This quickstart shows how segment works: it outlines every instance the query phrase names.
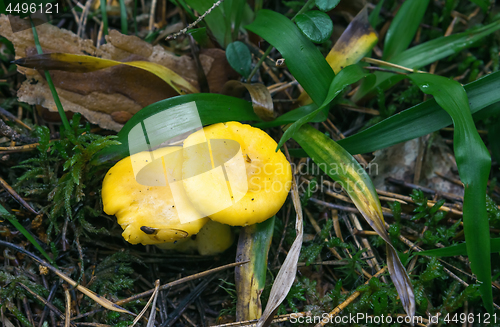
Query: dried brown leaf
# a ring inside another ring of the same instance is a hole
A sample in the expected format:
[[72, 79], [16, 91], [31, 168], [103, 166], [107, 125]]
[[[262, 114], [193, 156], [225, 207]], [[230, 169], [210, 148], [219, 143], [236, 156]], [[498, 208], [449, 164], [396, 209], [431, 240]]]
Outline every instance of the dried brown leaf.
[[[74, 73], [58, 71], [50, 71], [65, 111], [78, 112], [85, 116], [87, 120], [104, 128], [119, 131], [123, 125], [126, 117], [136, 114], [142, 107], [178, 94], [159, 78], [138, 68], [117, 66], [90, 73]], [[140, 60], [153, 62], [165, 66], [181, 76], [194, 86], [198, 87], [196, 65], [190, 56], [178, 56], [165, 50], [161, 45], [154, 46], [134, 36], [123, 35], [113, 29], [106, 38], [108, 42], [97, 49], [90, 40], [83, 40], [71, 32], [49, 24], [42, 24], [37, 27], [40, 42], [44, 53], [56, 52], [96, 56], [101, 58], [122, 61]], [[39, 72], [33, 69], [18, 67], [19, 71], [28, 77], [17, 92], [20, 101], [45, 107], [51, 111], [57, 112], [56, 107], [46, 81]], [[224, 51], [219, 49], [209, 49], [201, 52], [199, 59], [209, 82], [210, 92], [219, 92], [227, 80], [234, 75], [226, 61]], [[27, 26], [17, 27], [20, 32], [12, 33], [10, 22], [21, 25], [28, 22], [13, 18], [9, 20], [8, 16], [0, 15], [0, 34], [13, 43], [17, 59], [36, 54], [31, 28]], [[111, 115], [115, 111], [123, 112], [119, 118], [115, 121]]]

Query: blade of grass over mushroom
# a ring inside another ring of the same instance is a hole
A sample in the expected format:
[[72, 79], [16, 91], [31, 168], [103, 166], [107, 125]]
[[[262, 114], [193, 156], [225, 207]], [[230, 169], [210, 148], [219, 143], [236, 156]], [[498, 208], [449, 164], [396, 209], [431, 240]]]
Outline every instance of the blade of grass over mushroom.
[[342, 90], [349, 85], [358, 81], [367, 75], [359, 65], [351, 65], [340, 71], [338, 75], [335, 76], [329, 88], [328, 94], [320, 107], [312, 112], [302, 117], [295, 122], [288, 128], [287, 128], [278, 145], [277, 150], [289, 139], [293, 136], [296, 131], [303, 125], [315, 118], [319, 113], [327, 108], [327, 107]]
[[237, 321], [251, 320], [260, 318], [262, 311], [262, 307], [260, 295], [265, 287], [268, 255], [273, 233], [275, 216], [263, 222], [244, 227], [241, 230], [238, 242], [236, 259], [239, 261], [250, 261], [245, 265], [235, 267], [235, 277], [237, 294], [236, 317]]
[[154, 74], [162, 79], [180, 94], [191, 93], [198, 93], [198, 90], [182, 77], [166, 67], [155, 63], [144, 61], [121, 62], [113, 60], [99, 58], [91, 56], [62, 53], [51, 53], [47, 54], [41, 54], [19, 59], [14, 62], [17, 64], [25, 67], [48, 70], [58, 70], [74, 72], [89, 72], [119, 65], [126, 65], [142, 69]]
[[401, 300], [404, 308], [408, 315], [413, 317], [415, 313], [415, 302], [412, 284], [392, 244], [384, 225], [382, 210], [378, 196], [372, 182], [363, 168], [348, 152], [335, 142], [319, 131], [308, 125], [303, 125], [294, 135], [294, 139], [307, 153], [316, 164], [330, 177], [341, 184], [365, 219], [371, 226], [387, 244], [387, 263], [390, 274]]
[[[405, 67], [413, 69], [417, 69], [457, 53], [472, 46], [478, 41], [490, 34], [500, 29], [500, 22], [495, 22], [488, 25], [446, 37], [441, 37], [424, 43], [411, 48], [391, 58], [389, 62]], [[353, 95], [352, 99], [355, 103], [360, 100], [378, 88], [385, 90], [389, 88], [404, 78], [404, 76], [383, 72], [375, 72], [376, 82], [374, 83], [364, 80], [357, 92]]]
[[199, 93], [179, 96], [160, 101], [150, 105], [142, 109], [131, 118], [119, 132], [117, 141], [121, 142], [121, 145], [111, 146], [101, 151], [95, 162], [101, 162], [120, 159], [129, 155], [128, 136], [132, 128], [139, 124], [148, 118], [153, 116], [166, 110], [170, 110], [168, 123], [173, 125], [164, 124], [156, 126], [152, 133], [160, 132], [159, 130], [163, 128], [180, 128], [173, 123], [185, 121], [191, 117], [186, 117], [185, 111], [175, 109], [175, 108], [194, 101], [197, 107], [200, 121], [204, 125], [208, 125], [222, 122], [233, 121], [260, 121], [259, 117], [255, 114], [251, 103], [247, 101], [233, 97], [217, 94], [211, 94]]
[[406, 0], [401, 6], [393, 20], [386, 34], [385, 39], [382, 59], [387, 61], [396, 55], [407, 49], [414, 37], [427, 8], [430, 0]]
[[[446, 257], [463, 255], [467, 255], [467, 242], [454, 245], [443, 248], [440, 248], [418, 252], [416, 253], [419, 255], [431, 256], [442, 257]], [[496, 253], [500, 252], [500, 238], [490, 238], [490, 253]]]
[[425, 74], [412, 74], [408, 76], [424, 93], [433, 95], [436, 101], [452, 118], [454, 127], [454, 150], [460, 178], [465, 187], [464, 188], [463, 220], [465, 239], [468, 244], [467, 251], [472, 271], [481, 283], [479, 287], [483, 302], [487, 310], [491, 313], [493, 312], [493, 302], [491, 284], [490, 237], [488, 217], [486, 210], [486, 190], [491, 164], [490, 155], [478, 133], [471, 115], [467, 95], [463, 87], [456, 81], [435, 75]]
[[44, 250], [36, 240], [19, 222], [14, 215], [10, 214], [1, 204], [0, 206], [0, 216], [6, 218], [14, 227], [23, 234], [44, 257], [53, 265], [57, 268], [57, 264], [55, 262]]
[[251, 24], [244, 27], [257, 34], [263, 38], [277, 49], [285, 60], [288, 67], [291, 73], [310, 96], [315, 103], [319, 105], [323, 103], [334, 75], [332, 70], [315, 45], [286, 17], [276, 12], [263, 9], [258, 12], [255, 21]]
[[[352, 154], [367, 153], [428, 134], [452, 124], [450, 116], [437, 104], [435, 99], [431, 99], [399, 113], [361, 132], [338, 141], [340, 145]], [[500, 91], [500, 72], [495, 72], [464, 86], [470, 103], [470, 110], [472, 114], [479, 114], [484, 111], [489, 110], [496, 112], [500, 112]]]

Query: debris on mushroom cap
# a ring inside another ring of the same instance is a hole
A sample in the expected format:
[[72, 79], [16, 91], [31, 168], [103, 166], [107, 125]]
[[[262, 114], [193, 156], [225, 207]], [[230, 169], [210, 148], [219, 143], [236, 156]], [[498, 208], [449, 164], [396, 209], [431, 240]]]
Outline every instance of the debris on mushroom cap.
[[[174, 200], [171, 188], [164, 174], [158, 174], [158, 164], [161, 172], [166, 171], [180, 181], [182, 177], [182, 147], [168, 147], [158, 149], [152, 152], [143, 152], [135, 154], [120, 161], [108, 171], [103, 181], [102, 196], [104, 211], [110, 215], [116, 215], [118, 222], [125, 231], [121, 234], [127, 242], [134, 244], [155, 244], [175, 241], [186, 238], [197, 233], [208, 220], [206, 217], [182, 224], [175, 204], [182, 205], [184, 211], [191, 211], [192, 215], [202, 216], [189, 202], [182, 188], [176, 190], [176, 202]], [[152, 179], [165, 186], [149, 186], [140, 184], [134, 173], [134, 167], [142, 168], [139, 173], [143, 179]], [[157, 159], [151, 162], [151, 157], [161, 158], [168, 155], [168, 160]], [[163, 170], [163, 161], [166, 165]]]
[[275, 152], [277, 144], [270, 136], [260, 129], [236, 122], [228, 122], [211, 125], [190, 135], [184, 142], [183, 183], [187, 196], [198, 210], [215, 221], [234, 226], [246, 226], [261, 222], [275, 215], [282, 206], [291, 187], [292, 174], [290, 165], [281, 151]]
[[200, 230], [197, 235], [187, 239], [182, 239], [175, 243], [170, 243], [156, 244], [159, 248], [167, 250], [175, 250], [184, 253], [192, 253], [196, 251], [201, 255], [214, 255], [222, 253], [230, 247], [234, 242], [235, 236], [230, 226], [213, 221], [208, 221]]

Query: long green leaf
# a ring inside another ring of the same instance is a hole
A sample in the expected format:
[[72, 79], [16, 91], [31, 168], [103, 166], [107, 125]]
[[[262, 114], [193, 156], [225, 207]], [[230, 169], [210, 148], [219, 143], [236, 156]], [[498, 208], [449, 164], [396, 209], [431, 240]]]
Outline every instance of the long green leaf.
[[[445, 257], [464, 255], [467, 255], [467, 242], [462, 243], [443, 248], [440, 248], [429, 250], [418, 252], [415, 254], [428, 256]], [[496, 253], [500, 252], [500, 238], [490, 238], [490, 253]]]
[[277, 149], [281, 148], [286, 141], [291, 138], [298, 129], [303, 125], [312, 120], [331, 103], [334, 99], [343, 89], [351, 84], [355, 83], [367, 75], [359, 65], [351, 65], [340, 71], [339, 74], [335, 76], [330, 86], [327, 96], [319, 108], [308, 114], [302, 117], [290, 126], [286, 130], [278, 144]]
[[263, 222], [241, 228], [237, 249], [237, 255], [238, 261], [250, 261], [246, 264], [235, 267], [235, 278], [237, 294], [238, 296], [236, 310], [236, 317], [238, 321], [257, 319], [261, 317], [262, 311], [260, 296], [265, 286], [266, 280], [267, 265], [269, 248], [270, 248], [274, 228], [275, 216]]
[[405, 310], [409, 316], [413, 317], [415, 313], [415, 302], [412, 284], [392, 244], [388, 234], [385, 228], [381, 206], [375, 188], [367, 174], [358, 162], [346, 151], [334, 141], [312, 127], [306, 124], [301, 127], [294, 135], [294, 138], [320, 168], [335, 181], [341, 184], [365, 219], [386, 243], [387, 255], [387, 263], [390, 274]]
[[[391, 58], [389, 62], [413, 69], [418, 69], [436, 61], [457, 53], [469, 47], [486, 36], [500, 29], [500, 22], [495, 22], [488, 25], [478, 28], [446, 37], [443, 37], [432, 40], [411, 48]], [[360, 88], [352, 98], [353, 101], [358, 101], [370, 93], [377, 88], [385, 90], [392, 86], [405, 77], [383, 72], [375, 72], [376, 83], [372, 84], [365, 81], [361, 84]]]
[[[312, 103], [292, 110], [278, 117], [274, 121], [264, 122], [254, 124], [255, 127], [262, 128], [266, 128], [284, 125], [295, 122], [304, 116], [309, 114], [315, 111], [318, 107], [316, 104]], [[320, 111], [310, 122], [320, 122], [325, 121], [328, 117], [324, 111]]]
[[[128, 121], [118, 134], [118, 141], [122, 144], [109, 147], [100, 152], [95, 162], [101, 162], [113, 160], [118, 160], [129, 155], [128, 137], [131, 130], [146, 119], [159, 113], [177, 106], [192, 102], [196, 103], [201, 122], [204, 125], [230, 121], [261, 121], [253, 110], [252, 104], [244, 100], [228, 96], [216, 94], [199, 93], [174, 97], [154, 103], [142, 109]], [[187, 118], [177, 111], [176, 114], [170, 117], [170, 122], [183, 121]]]
[[479, 287], [484, 305], [489, 312], [493, 313], [493, 303], [491, 283], [490, 240], [489, 224], [486, 209], [486, 190], [491, 164], [490, 154], [479, 136], [470, 112], [467, 95], [463, 87], [456, 81], [435, 75], [427, 74], [412, 74], [408, 76], [419, 86], [424, 93], [433, 95], [436, 101], [452, 118], [454, 127], [454, 150], [460, 178], [464, 185], [463, 219], [465, 239], [468, 244], [467, 251], [472, 271], [481, 283]]
[[276, 12], [268, 10], [260, 10], [257, 14], [255, 21], [251, 24], [244, 27], [257, 34], [263, 38], [277, 49], [285, 60], [288, 68], [293, 75], [318, 106], [322, 104], [327, 95], [328, 88], [334, 76], [332, 69], [315, 45], [286, 17]]
[[393, 20], [387, 32], [385, 39], [383, 57], [384, 60], [388, 60], [407, 49], [414, 37], [427, 8], [430, 0], [406, 0], [401, 6]]
[[[384, 120], [368, 129], [339, 141], [339, 144], [352, 154], [367, 153], [428, 134], [445, 127], [452, 123], [450, 116], [438, 105], [434, 99], [431, 99]], [[500, 99], [500, 72], [496, 72], [464, 86], [469, 100], [471, 114], [482, 112], [490, 108], [500, 110], [500, 104], [496, 104]]]
[[7, 219], [14, 227], [23, 234], [38, 251], [53, 265], [57, 268], [58, 267], [54, 260], [48, 255], [36, 240], [18, 221], [15, 216], [11, 214], [1, 205], [0, 206], [0, 217], [3, 217]]

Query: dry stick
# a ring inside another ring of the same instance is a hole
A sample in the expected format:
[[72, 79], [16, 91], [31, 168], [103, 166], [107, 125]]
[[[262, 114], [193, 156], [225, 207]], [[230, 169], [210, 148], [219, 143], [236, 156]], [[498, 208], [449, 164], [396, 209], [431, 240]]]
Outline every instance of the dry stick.
[[[144, 307], [139, 314], [134, 320], [130, 327], [132, 327], [139, 321], [146, 311], [153, 300], [154, 300], [154, 304], [152, 307], [152, 313], [155, 312], [155, 308], [156, 300], [158, 293], [159, 286], [160, 284], [160, 280], [156, 280], [155, 283], [155, 287], [153, 293], [150, 298], [146, 305]], [[150, 323], [148, 319], [144, 318], [148, 321], [148, 327]]]
[[286, 235], [286, 228], [288, 225], [290, 215], [291, 211], [291, 205], [289, 202], [288, 206], [285, 221], [283, 230], [281, 238], [276, 253], [272, 266], [276, 266], [277, 263], [279, 258], [279, 255], [282, 249], [283, 242]]
[[69, 291], [65, 285], [64, 284], [64, 289], [66, 304], [65, 321], [64, 325], [65, 327], [69, 327], [71, 322], [71, 297]]
[[380, 113], [379, 111], [371, 108], [360, 108], [349, 105], [343, 104], [337, 104], [342, 108], [344, 108], [351, 111], [360, 112], [366, 114], [378, 116]]
[[[370, 243], [366, 238], [360, 238], [361, 242], [363, 243], [363, 247], [367, 249], [366, 254], [365, 252], [365, 257], [371, 257], [371, 258], [368, 262], [372, 269], [378, 271], [382, 268], [381, 267], [377, 259]], [[363, 229], [358, 218], [356, 214], [352, 213], [349, 213], [349, 216], [355, 228], [354, 229], [353, 234], [355, 237], [356, 233], [355, 231], [359, 231], [363, 232]], [[381, 280], [385, 283], [387, 283], [387, 281], [383, 275]]]
[[399, 65], [388, 62], [381, 60], [365, 57], [360, 60], [372, 64], [385, 66], [389, 67], [404, 70], [412, 73], [416, 72], [421, 73], [426, 73], [423, 71], [416, 70]]
[[157, 0], [152, 0], [152, 2], [150, 12], [150, 16], [148, 28], [150, 33], [153, 31], [154, 23], [154, 19], [156, 8]]
[[0, 185], [11, 194], [11, 196], [28, 210], [32, 213], [36, 215], [40, 214], [32, 208], [13, 188], [2, 178], [0, 176]]
[[418, 152], [417, 156], [415, 160], [415, 171], [413, 181], [414, 184], [418, 184], [421, 176], [421, 172], [423, 163], [423, 159], [425, 154], [426, 148], [426, 142], [425, 138], [428, 138], [425, 136], [423, 136], [418, 138], [419, 145], [418, 148]]
[[87, 18], [89, 13], [92, 2], [91, 0], [87, 0], [80, 19], [80, 23], [78, 27], [77, 34], [79, 37], [83, 38], [84, 33], [87, 22]]
[[56, 313], [62, 319], [64, 319], [64, 314], [56, 307], [38, 294], [33, 291], [23, 284], [19, 282], [18, 281], [18, 285], [19, 285], [31, 294], [41, 302], [44, 303], [44, 306]]
[[44, 266], [57, 275], [62, 279], [72, 286], [77, 288], [81, 292], [86, 295], [99, 304], [109, 310], [111, 310], [129, 314], [135, 316], [135, 314], [117, 305], [103, 297], [80, 285], [61, 271], [42, 259], [32, 253], [21, 247], [12, 243], [0, 240], [0, 245], [13, 249], [17, 251], [25, 254], [38, 263]]
[[[362, 293], [359, 291], [355, 291], [353, 294], [342, 303], [331, 311], [328, 315], [328, 319], [321, 319], [323, 320], [314, 326], [316, 327], [323, 327], [327, 323], [332, 320], [332, 318], [339, 314], [342, 311], [360, 295]], [[385, 267], [378, 271], [372, 278], [377, 278], [386, 271], [387, 267], [385, 265]], [[370, 279], [366, 281], [364, 285], [367, 285], [370, 281], [372, 279]]]
[[[175, 39], [179, 36], [185, 34], [187, 31], [195, 26], [204, 19], [207, 15], [211, 13], [211, 11], [219, 6], [224, 0], [219, 0], [201, 16], [194, 22], [188, 25], [187, 27], [176, 33], [167, 37], [166, 40], [170, 40]], [[157, 0], [152, 0], [155, 1]]]
[[[304, 211], [308, 217], [311, 223], [311, 224], [317, 233], [319, 234], [321, 233], [321, 229], [312, 215], [305, 207]], [[333, 248], [328, 247], [328, 248], [332, 254], [338, 258], [339, 260], [343, 260], [343, 259], [337, 251]], [[372, 277], [373, 276], [366, 271], [367, 270], [362, 269], [362, 273], [368, 278]], [[347, 251], [346, 250], [347, 255], [352, 259], [352, 255]], [[328, 242], [327, 238], [323, 241]], [[356, 271], [356, 273], [358, 273], [359, 274], [360, 273]]]
[[[188, 276], [169, 283], [163, 285], [159, 287], [159, 291], [166, 290], [172, 287], [186, 282], [192, 280], [207, 276], [208, 275], [227, 269], [243, 264], [250, 262], [248, 260], [243, 262], [239, 262], [233, 263], [215, 268], [199, 273]], [[147, 291], [140, 293], [126, 299], [123, 299], [115, 302], [115, 304], [120, 305], [133, 301], [137, 299], [151, 295], [155, 289], [152, 289]]]
[[[31, 131], [32, 130], [31, 127], [30, 127], [23, 122], [22, 123], [21, 119], [15, 116], [4, 108], [0, 107], [0, 115], [5, 116], [5, 118], [6, 118], [15, 122], [19, 125]], [[20, 105], [19, 108], [22, 108]]]
[[0, 151], [17, 152], [22, 152], [35, 150], [39, 144], [40, 143], [36, 143], [27, 145], [19, 146], [14, 146], [4, 147], [0, 147]]
[[[418, 252], [422, 252], [423, 250], [414, 243], [409, 240], [400, 234], [398, 238], [410, 248], [410, 250], [414, 250]], [[446, 273], [451, 277], [466, 287], [470, 285], [469, 284], [460, 278], [448, 269], [445, 267], [443, 267], [443, 271]], [[462, 271], [446, 262], [440, 259], [437, 259], [441, 262], [445, 264], [449, 265], [454, 268], [465, 274], [469, 277], [476, 280], [478, 279], [470, 275], [463, 271]], [[493, 303], [494, 304], [495, 308], [500, 309], [500, 308], [497, 304]], [[497, 288], [498, 286], [493, 283], [492, 282], [492, 287], [493, 287]], [[428, 259], [432, 259], [431, 258], [427, 256], [422, 256]]]

